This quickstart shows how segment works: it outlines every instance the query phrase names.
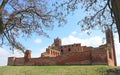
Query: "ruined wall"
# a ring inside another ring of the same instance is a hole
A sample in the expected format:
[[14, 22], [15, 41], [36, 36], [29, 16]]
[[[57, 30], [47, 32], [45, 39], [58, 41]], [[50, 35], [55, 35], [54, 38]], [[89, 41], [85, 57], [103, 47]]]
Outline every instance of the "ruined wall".
[[57, 57], [57, 62], [55, 63], [60, 64], [90, 64], [90, 59], [89, 55], [90, 57], [90, 52], [88, 51], [84, 52], [72, 52], [68, 54], [64, 55], [60, 57]]
[[[24, 58], [16, 58], [14, 62], [14, 66], [15, 65], [58, 65], [73, 64], [108, 64], [107, 59], [106, 51], [104, 50], [99, 50], [95, 51], [91, 51], [77, 52], [69, 52], [68, 54], [60, 55], [62, 56], [52, 57], [44, 57], [36, 58], [32, 58], [25, 64], [24, 63]], [[9, 65], [12, 65], [13, 63], [9, 63]]]
[[66, 54], [70, 52], [80, 52], [89, 51], [93, 49], [93, 47], [81, 46], [81, 44], [73, 44], [69, 45], [65, 45], [61, 46], [61, 48], [60, 49], [62, 54]]
[[30, 61], [26, 63], [26, 65], [37, 66], [35, 65], [39, 66], [50, 65], [55, 65], [56, 64], [54, 60], [54, 57], [43, 57], [39, 58], [32, 58], [29, 60]]
[[54, 40], [54, 43], [46, 49], [46, 52], [42, 54], [42, 57], [38, 58], [31, 58], [31, 57], [30, 53], [31, 54], [29, 50], [27, 50], [24, 58], [20, 58], [10, 57], [8, 59], [8, 65], [55, 65], [72, 64], [105, 64], [113, 66], [116, 66], [116, 59], [115, 55], [114, 42], [113, 38], [112, 31], [108, 30], [107, 32], [106, 30], [106, 44], [104, 45], [100, 45], [100, 46], [96, 48], [84, 46], [81, 46], [81, 44], [64, 45], [62, 47], [61, 43], [61, 39], [58, 38]]
[[25, 62], [24, 56], [23, 58], [16, 58], [14, 62], [15, 67], [17, 64], [17, 66], [26, 65], [24, 64]]
[[11, 58], [7, 58], [9, 59], [8, 64], [10, 66], [24, 66], [22, 65], [30, 66], [34, 66], [38, 65], [38, 66], [51, 65], [56, 65], [56, 62], [54, 57], [45, 57], [37, 58], [33, 58], [29, 59], [29, 61], [25, 63], [25, 62], [24, 58], [15, 58], [14, 62], [11, 61], [14, 59], [10, 59], [14, 57], [9, 57]]
[[57, 57], [61, 60], [58, 60], [57, 64], [108, 64], [107, 57], [107, 55], [106, 50], [98, 50], [96, 51], [95, 49], [94, 51], [90, 51], [78, 52], [72, 52], [68, 54], [61, 56], [61, 58], [59, 57]]
[[63, 54], [69, 53], [70, 52], [74, 52], [82, 50], [81, 49], [81, 44], [73, 44], [71, 45], [67, 45], [61, 46], [61, 49], [59, 50], [62, 50]]
[[8, 63], [9, 67], [10, 65], [14, 65], [14, 64], [16, 57], [8, 57]]
[[55, 57], [60, 55], [60, 51], [54, 49], [48, 48], [47, 47], [46, 52], [42, 53], [41, 56], [42, 57]]
[[91, 56], [92, 56], [92, 60], [91, 58], [92, 61], [92, 64], [108, 64], [107, 57], [107, 50], [97, 49], [99, 50], [93, 50]]
[[21, 58], [12, 57], [8, 57], [8, 65], [11, 66], [15, 65], [13, 66], [18, 65], [24, 65], [24, 61], [25, 61], [23, 57]]

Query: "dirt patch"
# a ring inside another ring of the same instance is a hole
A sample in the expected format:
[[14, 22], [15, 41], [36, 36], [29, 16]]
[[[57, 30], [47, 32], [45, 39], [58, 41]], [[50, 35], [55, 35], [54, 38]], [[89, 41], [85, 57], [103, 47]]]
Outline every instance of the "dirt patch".
[[110, 69], [106, 72], [108, 72], [108, 75], [120, 75], [120, 68], [113, 68], [115, 69]]

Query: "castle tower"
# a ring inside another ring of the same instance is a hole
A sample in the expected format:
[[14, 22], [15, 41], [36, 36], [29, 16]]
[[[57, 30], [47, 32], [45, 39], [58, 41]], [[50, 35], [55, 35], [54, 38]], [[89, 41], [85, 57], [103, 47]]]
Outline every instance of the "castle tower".
[[107, 48], [109, 56], [108, 58], [112, 60], [114, 66], [118, 65], [117, 64], [116, 61], [116, 57], [114, 43], [113, 34], [111, 29], [107, 29], [106, 32], [106, 40]]
[[31, 51], [30, 50], [26, 50], [24, 58], [25, 59], [25, 63], [29, 61], [30, 58], [31, 60]]
[[58, 38], [54, 39], [54, 44], [55, 48], [59, 50], [60, 47], [62, 42], [61, 43], [61, 39], [57, 37]]

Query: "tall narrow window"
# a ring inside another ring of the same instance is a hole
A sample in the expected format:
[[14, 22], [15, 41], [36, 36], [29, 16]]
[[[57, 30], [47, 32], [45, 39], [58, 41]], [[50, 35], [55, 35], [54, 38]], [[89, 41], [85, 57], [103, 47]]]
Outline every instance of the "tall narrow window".
[[112, 55], [110, 51], [109, 53], [109, 58], [113, 59], [112, 58]]
[[62, 49], [61, 50], [61, 54], [63, 54], [64, 53]]

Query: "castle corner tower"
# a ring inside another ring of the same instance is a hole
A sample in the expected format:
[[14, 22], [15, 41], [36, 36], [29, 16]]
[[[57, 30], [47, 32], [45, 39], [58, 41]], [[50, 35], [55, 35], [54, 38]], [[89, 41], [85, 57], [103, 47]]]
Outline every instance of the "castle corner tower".
[[111, 62], [113, 66], [117, 66], [116, 59], [115, 49], [113, 35], [112, 30], [108, 28], [106, 31], [106, 42], [108, 53], [108, 60], [109, 58], [108, 63], [110, 63], [111, 65]]

